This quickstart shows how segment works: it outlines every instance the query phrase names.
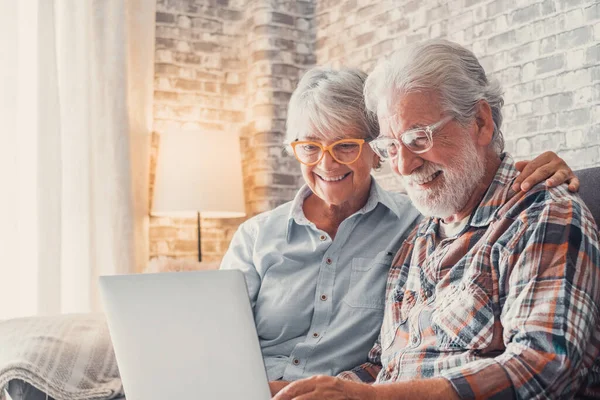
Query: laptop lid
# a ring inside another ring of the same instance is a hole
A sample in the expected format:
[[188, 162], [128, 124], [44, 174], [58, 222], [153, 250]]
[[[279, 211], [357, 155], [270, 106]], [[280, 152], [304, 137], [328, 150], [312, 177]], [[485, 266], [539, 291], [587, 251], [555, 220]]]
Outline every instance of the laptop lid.
[[243, 275], [239, 270], [205, 271], [109, 276], [100, 277], [100, 289], [118, 364], [127, 400], [235, 399], [264, 400], [271, 398], [253, 316]]

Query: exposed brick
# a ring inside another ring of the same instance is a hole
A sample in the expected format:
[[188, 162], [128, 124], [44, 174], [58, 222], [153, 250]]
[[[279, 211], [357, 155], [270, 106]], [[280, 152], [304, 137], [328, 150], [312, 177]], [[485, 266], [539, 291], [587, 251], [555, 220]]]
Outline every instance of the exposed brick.
[[206, 42], [195, 42], [197, 43], [193, 43], [193, 45], [194, 51], [201, 52], [215, 52], [219, 50], [220, 50], [220, 46], [216, 43]]
[[486, 16], [491, 17], [508, 12], [514, 8], [514, 0], [494, 0], [486, 5]]
[[540, 43], [536, 41], [533, 41], [510, 50], [508, 53], [508, 59], [510, 63], [522, 63], [525, 61], [529, 61], [536, 58], [538, 56], [539, 52]]
[[514, 30], [496, 35], [488, 39], [488, 46], [490, 51], [497, 51], [506, 48], [510, 46], [515, 42], [516, 38], [516, 34]]
[[374, 38], [375, 37], [375, 33], [376, 32], [372, 31], [360, 35], [356, 38], [356, 42], [358, 47], [360, 47], [371, 42]]
[[343, 4], [341, 8], [341, 12], [345, 14], [350, 12], [354, 10], [357, 6], [357, 0], [346, 0]]
[[544, 0], [541, 5], [541, 14], [544, 16], [551, 14], [555, 13], [556, 12], [555, 1], [553, 0]]
[[274, 12], [275, 13], [271, 13], [272, 21], [272, 22], [280, 24], [291, 25], [291, 26], [295, 25], [295, 21], [293, 16], [286, 14], [285, 14]]
[[388, 34], [394, 36], [401, 32], [408, 30], [410, 26], [408, 20], [404, 18], [403, 18], [393, 21], [386, 25], [387, 31], [388, 29]]
[[564, 66], [565, 62], [565, 58], [563, 54], [558, 54], [553, 56], [547, 57], [536, 61], [535, 63], [538, 74], [541, 74], [558, 70]]
[[598, 64], [600, 61], [600, 44], [596, 44], [596, 45], [587, 49], [586, 56], [586, 64], [591, 65]]
[[167, 13], [159, 12], [157, 12], [156, 15], [156, 22], [161, 23], [174, 23], [175, 21], [175, 15]]
[[223, 28], [223, 22], [215, 20], [199, 17], [197, 17], [192, 19], [192, 26], [195, 28], [205, 30], [211, 32], [222, 32]]
[[529, 6], [521, 9], [519, 9], [514, 11], [510, 14], [509, 19], [512, 24], [523, 24], [529, 22], [538, 18], [541, 14], [541, 8], [540, 4], [533, 4]]
[[558, 123], [559, 127], [564, 128], [570, 128], [576, 126], [580, 126], [584, 125], [589, 124], [590, 120], [590, 110], [587, 108], [580, 109], [569, 111], [560, 112], [558, 115]]
[[545, 54], [554, 52], [556, 48], [556, 36], [551, 36], [541, 40], [540, 45], [540, 54]]
[[483, 0], [465, 0], [465, 2], [464, 6], [467, 8], [472, 6], [476, 4], [479, 4], [485, 1]]
[[573, 102], [573, 93], [562, 93], [554, 95], [547, 97], [548, 107], [551, 112], [555, 112], [563, 110], [568, 109], [572, 106]]
[[243, 12], [238, 10], [226, 9], [220, 8], [217, 13], [217, 16], [227, 21], [237, 21], [243, 18]]
[[588, 7], [583, 10], [583, 14], [587, 22], [595, 20], [600, 19], [600, 3], [596, 2], [596, 3]]
[[557, 48], [561, 50], [566, 50], [582, 45], [591, 41], [592, 35], [592, 27], [582, 27], [580, 28], [563, 33], [557, 35]]

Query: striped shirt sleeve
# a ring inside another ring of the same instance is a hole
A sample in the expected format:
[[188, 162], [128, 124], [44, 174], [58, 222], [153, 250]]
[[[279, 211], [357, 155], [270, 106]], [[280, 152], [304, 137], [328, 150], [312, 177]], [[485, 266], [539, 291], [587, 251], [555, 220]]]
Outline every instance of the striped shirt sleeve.
[[378, 374], [382, 367], [381, 364], [381, 350], [380, 339], [378, 338], [368, 355], [368, 362], [356, 367], [352, 370], [343, 372], [337, 375], [339, 378], [356, 382], [371, 383], [375, 382]]

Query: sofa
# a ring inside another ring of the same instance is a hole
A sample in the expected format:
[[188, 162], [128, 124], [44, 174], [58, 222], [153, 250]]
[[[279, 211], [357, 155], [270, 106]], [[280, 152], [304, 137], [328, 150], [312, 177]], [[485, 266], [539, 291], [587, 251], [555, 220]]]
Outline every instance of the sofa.
[[[579, 194], [589, 208], [593, 215], [597, 225], [600, 226], [600, 167], [596, 167], [583, 170], [576, 171], [576, 175], [580, 178], [581, 185]], [[20, 380], [14, 380], [9, 382], [8, 389], [9, 394], [13, 400], [53, 400], [52, 398], [46, 397], [46, 395], [32, 386]], [[126, 400], [122, 397], [116, 400]]]

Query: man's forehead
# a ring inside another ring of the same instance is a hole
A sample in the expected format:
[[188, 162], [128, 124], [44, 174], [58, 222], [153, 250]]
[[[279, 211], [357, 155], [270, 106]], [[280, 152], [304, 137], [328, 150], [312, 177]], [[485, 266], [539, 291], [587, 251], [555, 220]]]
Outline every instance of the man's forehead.
[[430, 122], [438, 118], [442, 115], [442, 110], [439, 98], [435, 93], [427, 92], [413, 92], [396, 97], [395, 101], [391, 101], [389, 105], [381, 102], [378, 108], [377, 113], [380, 123], [385, 123], [389, 120], [393, 119], [397, 122], [402, 122], [410, 125]]

